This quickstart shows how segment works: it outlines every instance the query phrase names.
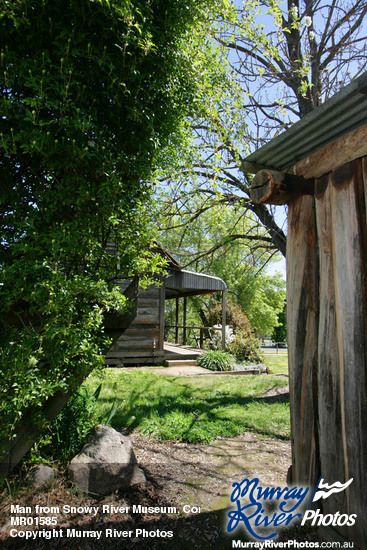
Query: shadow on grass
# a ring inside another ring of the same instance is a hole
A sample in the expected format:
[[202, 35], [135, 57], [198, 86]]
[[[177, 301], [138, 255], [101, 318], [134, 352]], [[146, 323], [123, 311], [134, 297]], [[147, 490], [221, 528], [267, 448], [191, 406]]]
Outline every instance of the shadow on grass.
[[[153, 417], [161, 424], [166, 418], [171, 417], [171, 424], [175, 422], [173, 416], [176, 412], [185, 422], [185, 431], [180, 433], [177, 438], [188, 441], [199, 441], [200, 436], [192, 433], [193, 429], [218, 431], [217, 435], [202, 434], [202, 440], [208, 441], [228, 430], [228, 436], [234, 436], [248, 429], [255, 431], [264, 435], [273, 437], [283, 440], [290, 437], [281, 433], [274, 419], [279, 412], [279, 405], [289, 403], [289, 393], [283, 393], [272, 395], [259, 394], [247, 396], [231, 391], [230, 393], [212, 390], [213, 388], [200, 388], [194, 387], [190, 384], [182, 384], [182, 378], [170, 377], [165, 377], [165, 384], [163, 388], [160, 379], [139, 380], [139, 389], [135, 385], [130, 391], [122, 390], [122, 394], [126, 393], [126, 397], [124, 402], [114, 418], [112, 424], [119, 427], [124, 426], [130, 430], [139, 427]], [[101, 396], [99, 400], [101, 407], [108, 409], [112, 404], [115, 397], [120, 397], [119, 390], [116, 384], [116, 392], [114, 396], [106, 397]], [[277, 385], [266, 389], [265, 394], [277, 389]], [[166, 439], [176, 439], [167, 435]]]

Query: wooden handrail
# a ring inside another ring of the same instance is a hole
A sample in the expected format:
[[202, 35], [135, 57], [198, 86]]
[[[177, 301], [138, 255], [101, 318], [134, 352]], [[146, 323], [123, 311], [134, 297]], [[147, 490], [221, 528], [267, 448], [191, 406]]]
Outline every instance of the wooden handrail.
[[220, 328], [216, 327], [195, 326], [185, 325], [165, 325], [166, 328], [180, 328], [195, 329], [212, 330], [216, 330], [220, 331], [222, 330], [221, 326]]

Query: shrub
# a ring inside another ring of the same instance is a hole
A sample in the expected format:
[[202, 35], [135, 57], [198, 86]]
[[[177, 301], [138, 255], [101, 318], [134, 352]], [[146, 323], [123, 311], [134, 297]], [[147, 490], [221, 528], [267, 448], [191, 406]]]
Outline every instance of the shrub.
[[259, 363], [263, 362], [263, 358], [260, 345], [260, 342], [254, 335], [246, 333], [247, 334], [240, 333], [235, 335], [235, 339], [229, 345], [228, 349], [231, 354], [235, 356], [238, 361], [247, 361], [253, 363]]
[[98, 420], [96, 417], [96, 403], [100, 387], [93, 394], [88, 391], [86, 387], [82, 386], [79, 392], [74, 395], [60, 412], [50, 425], [48, 434], [42, 438], [38, 443], [34, 445], [31, 451], [30, 462], [53, 462], [55, 461], [63, 463], [67, 462], [73, 458], [81, 449], [84, 444], [88, 441]]
[[[247, 361], [253, 363], [261, 363], [263, 359], [261, 351], [260, 342], [252, 333], [250, 323], [241, 306], [228, 299], [227, 303], [226, 316], [227, 324], [234, 328], [230, 338], [226, 339], [226, 347], [230, 353], [239, 361]], [[215, 300], [212, 300], [209, 311], [208, 322], [214, 324], [221, 317], [221, 303]], [[218, 336], [217, 341], [219, 342]]]
[[110, 408], [101, 414], [99, 411], [98, 399], [102, 385], [99, 385], [97, 389], [92, 393], [87, 386], [83, 385], [77, 394], [73, 395], [51, 424], [49, 428], [49, 433], [45, 436], [32, 448], [30, 462], [43, 462], [47, 461], [51, 463], [55, 461], [63, 463], [69, 462], [81, 449], [91, 436], [96, 425], [101, 424], [108, 425], [124, 400], [115, 398], [112, 403]]
[[231, 371], [233, 365], [234, 359], [232, 355], [228, 353], [218, 350], [212, 350], [204, 353], [198, 357], [197, 362], [198, 365], [204, 368], [215, 371]]

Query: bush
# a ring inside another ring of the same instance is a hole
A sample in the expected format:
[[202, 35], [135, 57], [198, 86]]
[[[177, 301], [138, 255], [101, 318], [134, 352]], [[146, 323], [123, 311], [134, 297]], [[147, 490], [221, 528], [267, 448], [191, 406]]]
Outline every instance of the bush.
[[239, 333], [235, 335], [234, 341], [230, 343], [228, 349], [231, 354], [235, 356], [238, 361], [245, 361], [253, 363], [263, 363], [263, 358], [260, 345], [260, 341], [253, 335], [248, 333], [244, 334]]
[[[46, 401], [57, 392], [74, 391], [93, 369], [103, 365], [103, 355], [110, 343], [104, 331], [104, 312], [109, 311], [125, 312], [125, 303], [114, 281], [129, 274], [150, 273], [152, 265], [144, 253], [152, 238], [151, 217], [151, 175], [163, 147], [178, 139], [180, 123], [197, 105], [198, 67], [191, 62], [194, 52], [198, 52], [196, 29], [201, 38], [217, 1], [200, 2], [185, 0], [144, 2], [140, 0], [73, 0], [67, 3], [60, 0], [21, 0], [2, 2], [0, 10], [1, 91], [0, 154], [1, 181], [0, 194], [1, 251], [0, 274], [0, 440], [14, 437], [28, 419], [39, 429], [50, 424], [42, 412]], [[108, 240], [115, 245], [119, 254], [110, 254], [106, 244]]]
[[[226, 319], [228, 324], [233, 328], [233, 332], [230, 338], [226, 339], [226, 346], [229, 352], [239, 361], [247, 361], [253, 363], [259, 363], [263, 362], [260, 340], [255, 337], [252, 333], [250, 323], [246, 315], [239, 304], [235, 304], [230, 298], [227, 302]], [[212, 300], [209, 311], [208, 322], [214, 324], [221, 317], [221, 303], [215, 300]], [[217, 336], [217, 343], [219, 341]]]
[[231, 354], [217, 350], [211, 350], [200, 355], [197, 360], [197, 364], [202, 367], [210, 370], [217, 371], [231, 371], [234, 362], [234, 358]]
[[79, 392], [72, 396], [68, 402], [53, 421], [49, 428], [49, 433], [32, 447], [30, 459], [31, 462], [55, 462], [67, 463], [81, 450], [83, 446], [90, 438], [96, 425], [100, 424], [109, 425], [114, 416], [124, 400], [116, 397], [109, 408], [101, 414], [98, 399], [102, 387], [101, 383], [92, 394], [86, 385], [81, 386]]
[[96, 414], [97, 409], [96, 405], [100, 387], [93, 394], [88, 391], [86, 387], [82, 386], [79, 392], [72, 397], [51, 424], [49, 428], [49, 433], [32, 447], [30, 461], [38, 463], [47, 461], [51, 463], [56, 461], [57, 462], [65, 463], [71, 460], [81, 449], [90, 437], [98, 421]]

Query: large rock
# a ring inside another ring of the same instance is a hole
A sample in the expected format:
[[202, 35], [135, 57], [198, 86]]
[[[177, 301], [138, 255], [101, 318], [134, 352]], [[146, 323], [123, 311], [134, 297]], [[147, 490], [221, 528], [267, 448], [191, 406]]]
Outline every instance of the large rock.
[[40, 464], [33, 467], [29, 473], [27, 477], [28, 482], [30, 487], [35, 488], [39, 487], [48, 483], [54, 479], [58, 476], [58, 470], [49, 466]]
[[92, 495], [96, 495], [105, 496], [119, 489], [128, 487], [136, 483], [145, 483], [144, 473], [138, 467], [131, 440], [112, 428], [107, 426], [98, 426], [95, 434], [78, 455], [72, 459], [69, 468], [69, 476], [76, 484], [79, 490]]

